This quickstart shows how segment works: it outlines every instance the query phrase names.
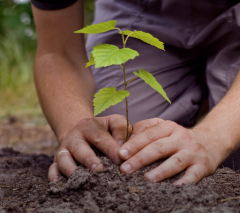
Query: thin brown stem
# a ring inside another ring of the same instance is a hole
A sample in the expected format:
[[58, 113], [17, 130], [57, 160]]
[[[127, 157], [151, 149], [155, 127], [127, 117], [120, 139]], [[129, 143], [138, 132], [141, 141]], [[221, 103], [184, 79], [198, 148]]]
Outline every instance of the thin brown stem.
[[[128, 128], [129, 130], [129, 125], [128, 110], [128, 101], [126, 96], [125, 100], [126, 106], [126, 113], [127, 127], [126, 131], [127, 131], [125, 142], [126, 141], [129, 139], [129, 133]], [[124, 81], [125, 91], [127, 91], [127, 84], [126, 77], [125, 66], [125, 62], [123, 65], [123, 69]]]
[[137, 78], [139, 77], [137, 76], [135, 76], [135, 77], [128, 81], [127, 84], [127, 85]]
[[[125, 141], [127, 141], [129, 138], [129, 133], [128, 128], [129, 130], [129, 125], [128, 110], [128, 101], [126, 96], [125, 100], [126, 104], [126, 114], [127, 126], [126, 130], [127, 132]], [[123, 71], [124, 79], [125, 92], [126, 90], [127, 92], [127, 84], [126, 77], [125, 66], [125, 62], [122, 67], [121, 65]], [[123, 32], [122, 32], [123, 48], [125, 48], [125, 43], [124, 36]]]
[[235, 200], [240, 199], [240, 197], [230, 197], [232, 198], [228, 198], [219, 200], [219, 202], [223, 202], [231, 200]]

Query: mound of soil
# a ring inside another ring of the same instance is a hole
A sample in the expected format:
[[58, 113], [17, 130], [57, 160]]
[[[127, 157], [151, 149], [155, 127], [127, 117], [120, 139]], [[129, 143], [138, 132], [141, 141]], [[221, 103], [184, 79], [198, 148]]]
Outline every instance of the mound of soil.
[[73, 175], [68, 179], [62, 176], [53, 184], [48, 182], [47, 177], [48, 168], [54, 159], [42, 154], [38, 155], [34, 154], [23, 154], [10, 148], [5, 148], [0, 150], [0, 213], [4, 213], [11, 212], [20, 213], [24, 212], [53, 213], [57, 212], [61, 213], [111, 213], [115, 212], [122, 213], [152, 213], [173, 212], [177, 213], [188, 212], [240, 212], [240, 174], [227, 168], [219, 168], [214, 175], [203, 179], [198, 185], [190, 184], [182, 186], [175, 186], [171, 184], [183, 174], [174, 177], [160, 183], [152, 183], [145, 180], [143, 174], [161, 163], [160, 161], [155, 163], [129, 175], [124, 174], [119, 171], [119, 167], [111, 163], [109, 159], [98, 153], [104, 165], [104, 171], [97, 173], [92, 173], [87, 169], [80, 165]]

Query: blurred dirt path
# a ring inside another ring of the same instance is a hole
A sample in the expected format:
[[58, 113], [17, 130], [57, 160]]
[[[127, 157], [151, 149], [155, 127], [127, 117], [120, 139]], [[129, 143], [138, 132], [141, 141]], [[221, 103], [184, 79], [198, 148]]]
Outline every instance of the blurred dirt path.
[[16, 150], [21, 152], [29, 154], [36, 153], [38, 154], [43, 153], [49, 156], [54, 155], [57, 150], [58, 144], [55, 136], [49, 125], [47, 123], [44, 118], [40, 117], [32, 118], [21, 117], [21, 118], [12, 117], [8, 117], [0, 120], [0, 149], [4, 147], [11, 147]]

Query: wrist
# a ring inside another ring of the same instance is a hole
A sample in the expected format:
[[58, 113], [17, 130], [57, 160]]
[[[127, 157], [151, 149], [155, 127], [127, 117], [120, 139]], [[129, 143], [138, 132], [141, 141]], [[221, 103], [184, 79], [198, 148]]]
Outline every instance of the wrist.
[[210, 157], [214, 163], [218, 166], [233, 152], [235, 148], [235, 144], [231, 137], [225, 137], [227, 136], [225, 132], [218, 129], [214, 125], [210, 125], [210, 126], [204, 123], [202, 123], [192, 129], [194, 133], [198, 135], [200, 140], [202, 144], [210, 154]]

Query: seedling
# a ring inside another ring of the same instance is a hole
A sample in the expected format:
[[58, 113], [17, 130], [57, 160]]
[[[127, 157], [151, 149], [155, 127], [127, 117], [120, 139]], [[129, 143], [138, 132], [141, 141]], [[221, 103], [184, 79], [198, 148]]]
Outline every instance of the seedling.
[[164, 44], [156, 38], [151, 35], [151, 34], [140, 31], [122, 30], [116, 27], [117, 21], [113, 20], [109, 20], [111, 21], [103, 22], [98, 24], [94, 24], [81, 29], [74, 33], [81, 33], [92, 34], [103, 33], [112, 30], [118, 30], [120, 35], [122, 36], [123, 48], [119, 49], [117, 46], [108, 44], [98, 44], [97, 46], [93, 47], [93, 51], [91, 52], [89, 61], [86, 65], [86, 68], [95, 64], [95, 68], [111, 66], [112, 65], [119, 65], [123, 71], [124, 83], [125, 89], [117, 91], [117, 88], [113, 87], [107, 87], [99, 90], [94, 96], [93, 104], [94, 106], [94, 117], [111, 106], [113, 106], [119, 103], [125, 99], [126, 105], [126, 117], [127, 127], [126, 142], [129, 137], [129, 133], [128, 129], [129, 125], [128, 108], [128, 102], [127, 98], [130, 94], [127, 90], [127, 85], [138, 77], [145, 81], [148, 85], [158, 92], [171, 104], [171, 102], [167, 96], [161, 85], [157, 82], [154, 76], [150, 73], [142, 69], [139, 70], [139, 74], [138, 72], [132, 72], [137, 76], [127, 81], [126, 76], [126, 68], [125, 63], [129, 60], [139, 56], [138, 52], [132, 49], [126, 47], [127, 41], [129, 37], [132, 37], [143, 41], [164, 51]]

